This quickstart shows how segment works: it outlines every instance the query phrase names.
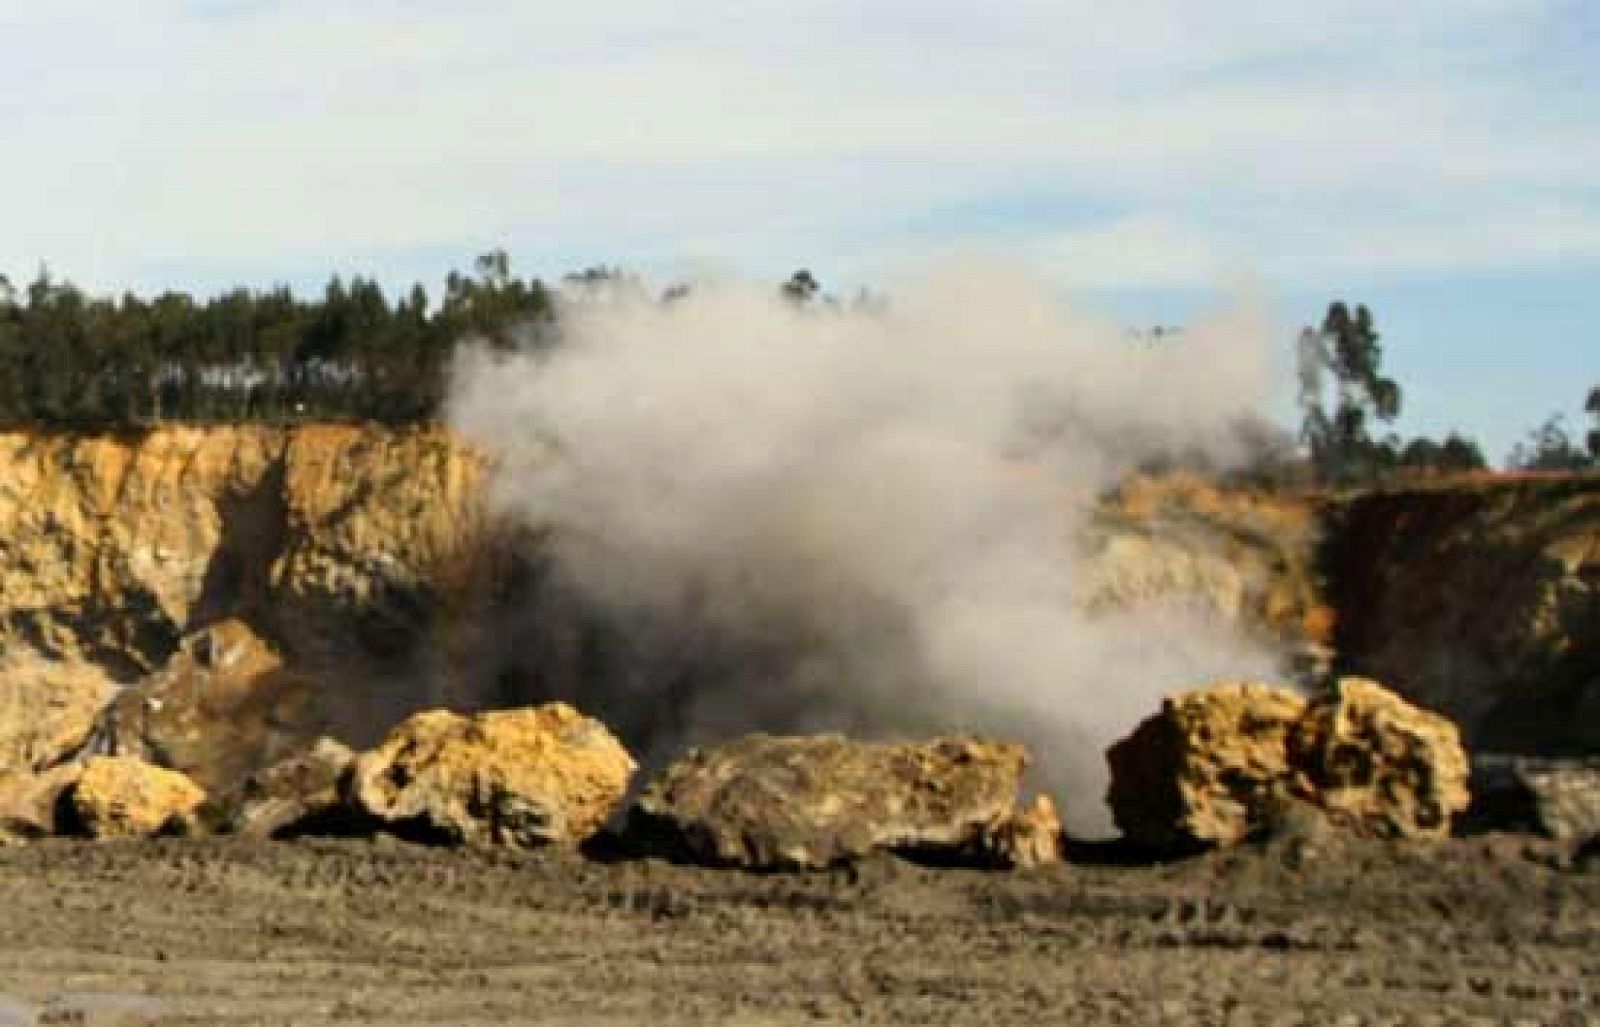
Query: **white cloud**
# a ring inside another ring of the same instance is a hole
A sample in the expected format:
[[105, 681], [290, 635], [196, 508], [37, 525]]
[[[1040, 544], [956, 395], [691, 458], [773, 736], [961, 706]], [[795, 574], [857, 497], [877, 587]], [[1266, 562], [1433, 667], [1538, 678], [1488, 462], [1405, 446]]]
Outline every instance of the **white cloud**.
[[764, 0], [696, 5], [654, 0], [618, 5], [489, 2], [429, 5], [371, 0], [125, 4], [69, 0], [0, 12], [0, 108], [13, 158], [0, 167], [8, 211], [0, 268], [17, 274], [45, 257], [71, 275], [120, 285], [153, 260], [220, 264], [321, 261], [331, 268], [407, 250], [469, 250], [485, 241], [635, 259], [866, 261], [913, 247], [972, 243], [976, 229], [951, 212], [1004, 204], [1017, 192], [1055, 195], [1052, 215], [985, 229], [1078, 285], [1171, 284], [1239, 266], [1290, 278], [1362, 267], [1432, 268], [1596, 257], [1592, 170], [1600, 156], [1600, 118], [1537, 74], [1558, 0], [1345, 0], [1268, 8], [1243, 0], [1005, 1], [980, 12], [969, 3]]

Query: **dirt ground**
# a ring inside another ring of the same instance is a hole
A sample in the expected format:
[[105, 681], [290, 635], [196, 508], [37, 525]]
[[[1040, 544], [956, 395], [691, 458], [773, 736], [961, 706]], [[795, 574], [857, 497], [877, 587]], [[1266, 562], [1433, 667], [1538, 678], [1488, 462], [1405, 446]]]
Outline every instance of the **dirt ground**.
[[178, 839], [126, 844], [51, 842], [0, 851], [0, 1024], [540, 1023], [771, 1024], [804, 1022], [1369, 1024], [1388, 1023], [1600, 1023], [1600, 859], [1522, 837], [1486, 836], [1439, 845], [1283, 842], [1149, 867], [1087, 862], [1014, 874], [921, 866], [888, 857], [849, 870], [803, 875], [758, 875], [554, 853], [519, 855], [432, 850], [389, 840], [262, 843]]

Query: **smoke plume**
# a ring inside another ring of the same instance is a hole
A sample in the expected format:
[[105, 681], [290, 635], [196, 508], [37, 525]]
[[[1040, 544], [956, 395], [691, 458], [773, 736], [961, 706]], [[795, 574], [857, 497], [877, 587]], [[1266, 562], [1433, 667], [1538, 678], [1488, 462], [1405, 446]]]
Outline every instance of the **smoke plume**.
[[965, 268], [933, 277], [877, 308], [792, 303], [772, 289], [713, 282], [667, 304], [630, 296], [570, 305], [558, 346], [508, 355], [466, 347], [458, 358], [450, 407], [455, 425], [496, 454], [495, 507], [542, 531], [549, 570], [538, 620], [548, 649], [554, 594], [606, 628], [565, 689], [591, 712], [611, 720], [649, 763], [688, 745], [753, 730], [839, 729], [875, 735], [949, 728], [987, 731], [1031, 743], [1041, 775], [1081, 831], [1103, 818], [1103, 749], [1154, 708], [1162, 692], [1208, 679], [1263, 673], [1274, 662], [1226, 624], [1177, 603], [1088, 613], [1084, 535], [1098, 495], [1130, 467], [1160, 455], [1197, 451], [1227, 462], [1238, 415], [1257, 407], [1268, 386], [1267, 331], [1247, 306], [1160, 342], [1140, 341], [1075, 313], [1017, 276]]

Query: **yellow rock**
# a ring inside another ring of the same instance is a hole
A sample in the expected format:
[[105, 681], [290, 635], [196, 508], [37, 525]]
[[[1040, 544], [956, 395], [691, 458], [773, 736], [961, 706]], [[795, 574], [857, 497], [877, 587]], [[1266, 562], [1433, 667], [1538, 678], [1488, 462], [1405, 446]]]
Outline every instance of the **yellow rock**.
[[1260, 683], [1223, 683], [1166, 699], [1161, 710], [1107, 752], [1112, 777], [1108, 799], [1117, 825], [1130, 839], [1158, 848], [1178, 848], [1194, 844], [1231, 844], [1261, 828], [1272, 805], [1292, 784], [1287, 741], [1306, 708], [1306, 700], [1291, 690]]
[[1060, 862], [1063, 857], [1063, 826], [1056, 805], [1048, 796], [1039, 795], [1028, 805], [1006, 816], [990, 828], [984, 847], [1000, 863], [1014, 867], [1036, 867]]
[[1467, 786], [1469, 763], [1456, 726], [1444, 717], [1422, 710], [1370, 680], [1348, 677], [1337, 682], [1332, 695], [1313, 704], [1290, 737], [1291, 762], [1307, 777], [1305, 787], [1335, 822], [1363, 833], [1386, 837], [1448, 836], [1453, 815], [1466, 809], [1471, 798]]
[[578, 844], [597, 832], [625, 793], [636, 766], [630, 755], [602, 724], [559, 702], [538, 707], [485, 712], [468, 717], [441, 710], [417, 713], [399, 725], [379, 747], [356, 758], [348, 783], [350, 801], [359, 812], [427, 840], [528, 848], [550, 843]]
[[74, 661], [52, 661], [24, 654], [11, 657], [0, 664], [0, 774], [38, 772], [74, 755], [87, 742], [97, 720], [116, 690], [114, 684], [99, 667]]
[[205, 792], [183, 774], [151, 765], [133, 757], [101, 757], [87, 760], [71, 794], [72, 807], [82, 829], [93, 838], [112, 838], [148, 836], [177, 825], [196, 812], [205, 798]]

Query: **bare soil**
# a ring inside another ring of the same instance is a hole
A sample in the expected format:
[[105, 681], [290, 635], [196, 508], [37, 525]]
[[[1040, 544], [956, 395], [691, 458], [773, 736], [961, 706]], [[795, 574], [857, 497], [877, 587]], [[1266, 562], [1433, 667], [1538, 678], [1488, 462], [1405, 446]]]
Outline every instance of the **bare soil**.
[[830, 873], [761, 875], [551, 852], [529, 855], [438, 850], [387, 840], [48, 842], [0, 851], [0, 1024], [572, 1023], [753, 1024], [844, 1022], [1221, 1024], [1600, 1023], [1600, 859], [1529, 838], [1490, 835], [1438, 844], [1274, 842], [1167, 864], [1132, 866], [1090, 860], [1039, 871], [1000, 872], [923, 866], [889, 857]]

